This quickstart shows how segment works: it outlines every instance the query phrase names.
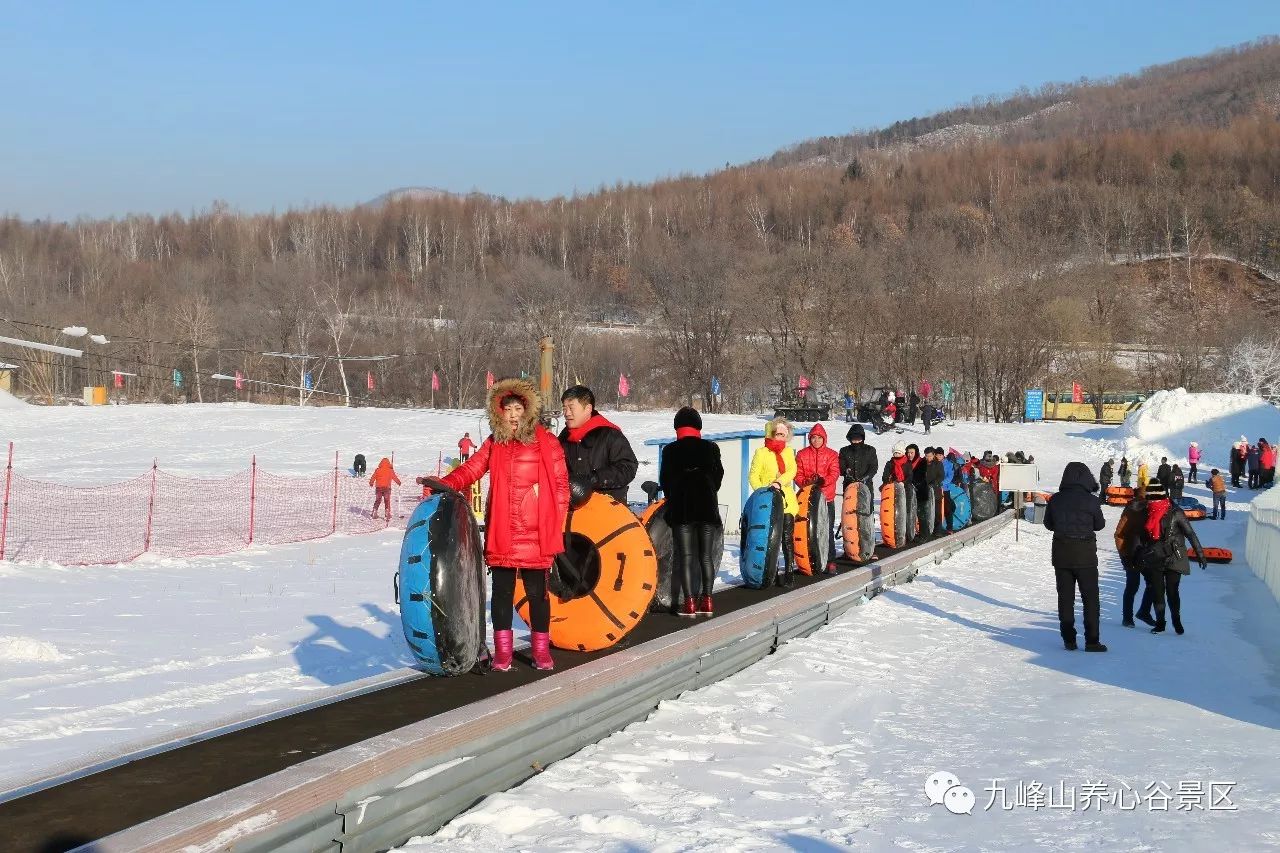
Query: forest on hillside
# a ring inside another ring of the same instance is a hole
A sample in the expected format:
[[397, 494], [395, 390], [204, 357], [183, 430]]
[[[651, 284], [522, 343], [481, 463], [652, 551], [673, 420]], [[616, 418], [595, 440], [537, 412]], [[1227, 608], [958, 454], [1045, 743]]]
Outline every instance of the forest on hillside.
[[[1243, 338], [1275, 339], [1276, 303], [1270, 292], [1280, 261], [1280, 44], [1269, 41], [1098, 85], [1071, 87], [1071, 104], [1091, 104], [1093, 120], [936, 146], [887, 146], [865, 141], [847, 150], [848, 162], [822, 164], [792, 155], [717, 172], [545, 201], [446, 196], [349, 209], [316, 208], [271, 215], [241, 214], [220, 203], [197, 214], [64, 223], [0, 218], [0, 334], [66, 343], [61, 327], [81, 323], [112, 338], [71, 369], [62, 357], [3, 350], [27, 390], [39, 397], [79, 396], [79, 385], [101, 383], [106, 370], [127, 371], [130, 399], [297, 399], [296, 391], [215, 382], [213, 372], [297, 386], [300, 362], [263, 353], [307, 354], [316, 389], [388, 405], [476, 406], [487, 377], [536, 371], [538, 337], [551, 334], [557, 345], [557, 386], [579, 381], [611, 390], [627, 375], [634, 404], [665, 405], [708, 393], [712, 376], [719, 378], [728, 409], [757, 407], [807, 375], [822, 393], [948, 379], [972, 413], [1008, 418], [1028, 386], [1079, 381], [1089, 390], [1213, 386], [1224, 381], [1219, 349]], [[1152, 122], [1102, 121], [1104, 103], [1124, 114], [1157, 102], [1167, 105]], [[1003, 120], [1044, 104], [1021, 95], [979, 116]], [[1150, 353], [1136, 369], [1117, 364], [1116, 353], [1138, 347]], [[1225, 81], [1237, 80], [1247, 97], [1217, 98]], [[397, 355], [377, 363], [347, 360], [370, 355]], [[1172, 94], [1186, 101], [1177, 113], [1167, 107]]]

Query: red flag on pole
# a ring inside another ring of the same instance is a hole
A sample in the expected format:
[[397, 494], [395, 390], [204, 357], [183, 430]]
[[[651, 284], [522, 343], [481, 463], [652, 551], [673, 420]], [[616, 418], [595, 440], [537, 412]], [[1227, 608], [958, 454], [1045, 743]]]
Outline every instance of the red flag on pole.
[[1072, 382], [1072, 402], [1078, 404], [1083, 402], [1083, 394], [1081, 386], [1078, 382]]
[[434, 391], [439, 391], [441, 387], [439, 377], [436, 371], [432, 371], [431, 390]]
[[618, 385], [618, 393], [620, 397], [629, 397], [629, 383], [624, 374], [620, 374]]
[[490, 371], [486, 371], [486, 389], [491, 389], [495, 383], [495, 379], [494, 374]]
[[119, 389], [124, 387], [124, 376], [116, 371], [113, 375], [113, 383], [115, 388]]
[[375, 381], [372, 372], [368, 370], [367, 375], [367, 389], [371, 391], [375, 390]]
[[239, 371], [235, 371], [235, 388], [240, 391], [243, 387], [243, 374]]

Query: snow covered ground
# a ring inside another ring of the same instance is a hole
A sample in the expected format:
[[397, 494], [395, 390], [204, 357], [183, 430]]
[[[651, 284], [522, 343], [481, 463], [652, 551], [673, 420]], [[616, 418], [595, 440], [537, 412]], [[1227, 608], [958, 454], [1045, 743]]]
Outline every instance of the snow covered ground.
[[[50, 769], [154, 742], [232, 718], [253, 715], [282, 702], [304, 702], [410, 666], [391, 587], [401, 533], [392, 530], [366, 536], [343, 536], [292, 545], [253, 548], [221, 557], [172, 559], [149, 556], [122, 566], [70, 567], [0, 562], [0, 791]], [[0, 440], [16, 442], [15, 469], [28, 476], [69, 483], [106, 482], [137, 476], [157, 457], [162, 467], [183, 475], [220, 475], [244, 468], [252, 453], [265, 470], [299, 474], [330, 470], [335, 448], [345, 464], [356, 451], [374, 459], [394, 451], [402, 475], [434, 470], [438, 454], [451, 455], [464, 429], [477, 435], [478, 413], [233, 405], [70, 407], [0, 406]], [[931, 441], [973, 451], [1025, 449], [1036, 455], [1045, 482], [1055, 486], [1064, 463], [1083, 454], [1078, 425], [960, 424], [935, 428]], [[642, 463], [631, 499], [643, 499], [637, 484], [656, 475], [656, 449], [642, 445], [645, 439], [671, 434], [670, 412], [609, 413], [629, 434]], [[708, 432], [761, 427], [759, 417], [707, 416]], [[910, 431], [873, 438], [884, 459], [894, 439], [924, 440]], [[719, 583], [738, 584], [736, 559], [725, 559]], [[844, 424], [826, 424], [837, 444], [843, 444]]]
[[[1059, 637], [1047, 531], [1025, 525], [1016, 544], [1013, 530], [962, 554], [723, 682], [664, 703], [652, 717], [570, 757], [516, 789], [490, 797], [428, 838], [413, 839], [404, 852], [509, 850], [696, 851], [803, 850], [1253, 850], [1280, 846], [1280, 607], [1244, 564], [1197, 569], [1182, 587], [1187, 634], [1157, 636], [1118, 625], [1124, 576], [1108, 537], [1103, 542], [1103, 654], [1064, 651]], [[1235, 503], [1229, 521], [1197, 524], [1205, 543], [1243, 551], [1244, 503]], [[925, 785], [939, 773], [960, 787]], [[1119, 512], [1108, 508], [1109, 529]]]

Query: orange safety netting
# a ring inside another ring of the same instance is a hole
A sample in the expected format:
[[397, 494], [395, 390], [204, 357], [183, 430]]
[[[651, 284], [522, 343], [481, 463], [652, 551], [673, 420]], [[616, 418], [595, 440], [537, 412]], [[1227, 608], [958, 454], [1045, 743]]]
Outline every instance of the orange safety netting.
[[420, 489], [402, 486], [392, 488], [392, 515], [389, 522], [382, 511], [373, 516], [374, 491], [363, 477], [355, 478], [337, 470], [314, 476], [286, 476], [267, 473], [255, 464], [249, 470], [216, 479], [178, 476], [155, 468], [147, 475], [123, 482], [96, 486], [70, 486], [31, 479], [11, 471], [3, 472], [8, 495], [0, 528], [0, 557], [20, 561], [49, 561], [69, 566], [127, 562], [145, 553], [181, 557], [224, 554], [256, 544], [280, 544], [316, 539], [336, 533], [357, 534], [374, 532], [402, 523], [419, 501]]

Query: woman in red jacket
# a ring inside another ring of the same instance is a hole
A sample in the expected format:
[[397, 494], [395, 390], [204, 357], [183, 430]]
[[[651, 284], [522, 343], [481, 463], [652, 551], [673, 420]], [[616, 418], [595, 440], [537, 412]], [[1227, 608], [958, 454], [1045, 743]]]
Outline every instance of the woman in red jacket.
[[569, 505], [569, 483], [564, 454], [557, 439], [538, 423], [542, 402], [531, 383], [514, 379], [496, 383], [489, 392], [488, 409], [492, 433], [468, 460], [442, 480], [448, 487], [463, 493], [488, 472], [490, 480], [486, 511], [485, 557], [493, 579], [491, 609], [495, 650], [493, 669], [506, 672], [512, 665], [513, 634], [512, 630], [514, 590], [518, 571], [529, 601], [532, 655], [535, 668], [545, 670], [553, 669], [549, 639], [550, 603], [547, 591], [547, 576], [556, 556], [564, 550], [564, 528]]
[[[840, 470], [839, 453], [828, 446], [826, 429], [818, 422], [808, 432], [808, 446], [796, 453], [797, 467], [795, 482], [801, 489], [813, 483], [820, 488], [828, 505], [830, 517], [834, 525], [842, 516], [835, 511], [835, 493]], [[830, 529], [829, 552], [831, 559], [824, 568], [826, 574], [834, 574], [836, 570], [834, 560], [836, 554], [835, 543], [835, 526]]]

